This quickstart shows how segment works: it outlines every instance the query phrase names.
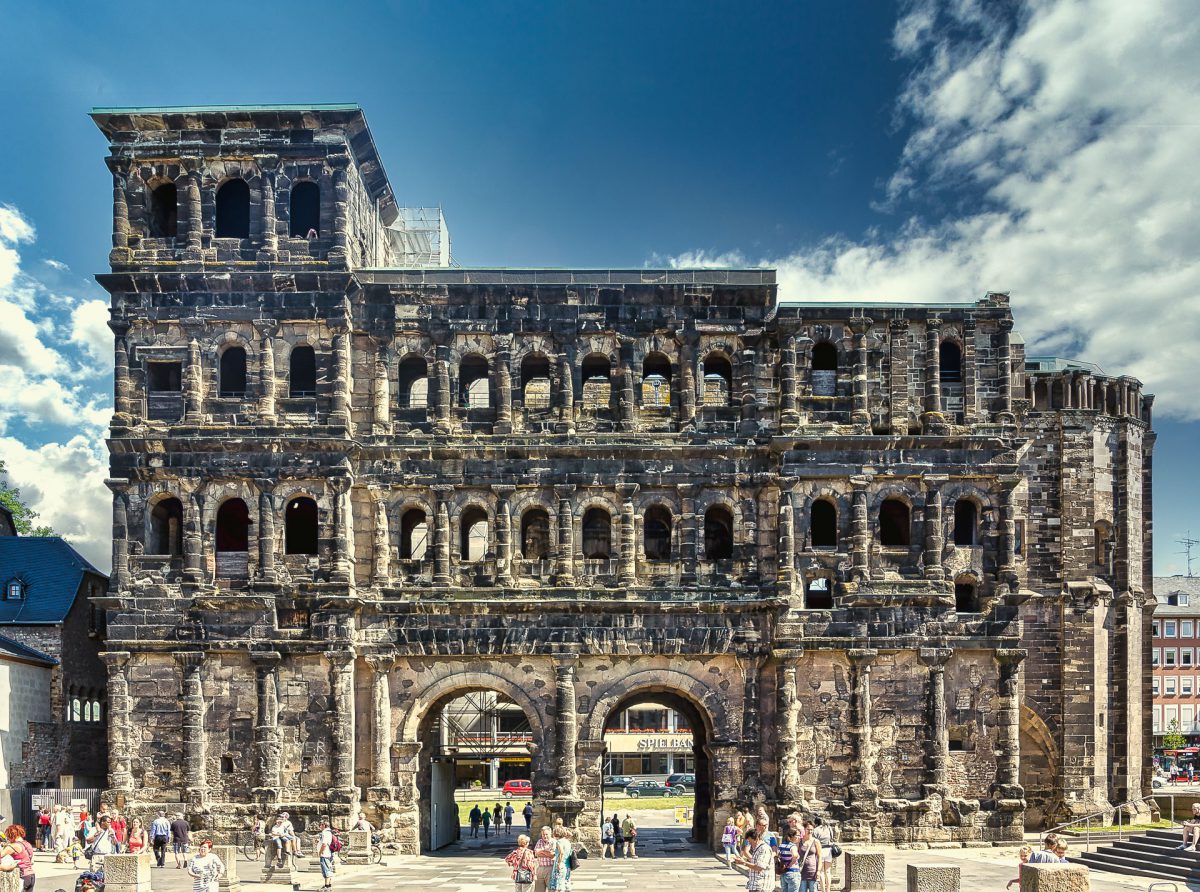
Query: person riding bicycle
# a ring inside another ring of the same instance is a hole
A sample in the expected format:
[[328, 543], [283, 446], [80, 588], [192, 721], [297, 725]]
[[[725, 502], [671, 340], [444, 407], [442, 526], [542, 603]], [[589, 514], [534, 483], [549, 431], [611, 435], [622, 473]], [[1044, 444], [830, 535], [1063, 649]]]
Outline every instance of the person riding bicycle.
[[273, 847], [273, 855], [277, 862], [279, 867], [284, 867], [291, 845], [296, 838], [294, 829], [287, 812], [279, 812], [269, 832]]
[[255, 851], [256, 859], [266, 850], [267, 827], [266, 822], [262, 815], [256, 815], [253, 819], [251, 825], [251, 832]]

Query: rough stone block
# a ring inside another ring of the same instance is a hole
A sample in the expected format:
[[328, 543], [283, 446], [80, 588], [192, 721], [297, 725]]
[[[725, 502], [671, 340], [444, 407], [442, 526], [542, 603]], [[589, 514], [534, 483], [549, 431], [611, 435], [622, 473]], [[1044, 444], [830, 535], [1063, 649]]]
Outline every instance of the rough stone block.
[[1082, 865], [1062, 864], [1025, 864], [1020, 867], [1020, 892], [1090, 892], [1090, 882], [1088, 868]]
[[961, 871], [959, 866], [947, 864], [908, 864], [907, 869], [907, 892], [960, 892]]
[[236, 847], [231, 845], [214, 845], [212, 851], [220, 859], [224, 866], [224, 873], [219, 879], [219, 889], [223, 892], [238, 892], [241, 887], [237, 869], [238, 851]]
[[845, 879], [844, 888], [845, 892], [860, 892], [860, 890], [884, 890], [885, 853], [879, 852], [860, 852], [846, 851], [845, 856]]
[[150, 853], [145, 852], [137, 854], [116, 854], [105, 856], [104, 865], [106, 881], [106, 888], [111, 887], [119, 892], [151, 892], [151, 872], [152, 858]]
[[290, 856], [285, 862], [285, 866], [278, 867], [269, 844], [264, 859], [260, 882], [265, 883], [286, 885], [291, 886], [293, 882], [293, 874]]
[[370, 831], [350, 830], [347, 834], [347, 847], [344, 853], [344, 857], [348, 864], [369, 864], [370, 857], [371, 835]]

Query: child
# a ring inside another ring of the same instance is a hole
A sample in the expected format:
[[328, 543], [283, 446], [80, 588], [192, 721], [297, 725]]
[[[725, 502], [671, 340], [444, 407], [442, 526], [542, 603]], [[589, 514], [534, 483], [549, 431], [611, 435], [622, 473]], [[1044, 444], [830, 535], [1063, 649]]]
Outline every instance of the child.
[[1020, 866], [1028, 863], [1033, 851], [1032, 847], [1025, 845], [1020, 848], [1018, 852], [1019, 861], [1018, 874], [1017, 878], [1010, 880], [1006, 886], [1006, 890], [1012, 888], [1015, 883], [1019, 888], [1020, 882]]

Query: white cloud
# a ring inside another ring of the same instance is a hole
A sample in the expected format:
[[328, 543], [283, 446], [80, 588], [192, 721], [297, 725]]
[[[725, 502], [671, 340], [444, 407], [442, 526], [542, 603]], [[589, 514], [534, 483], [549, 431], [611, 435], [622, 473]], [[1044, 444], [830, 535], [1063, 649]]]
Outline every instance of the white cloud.
[[19, 244], [32, 241], [35, 233], [31, 224], [14, 208], [8, 205], [0, 204], [0, 292], [10, 288], [19, 273], [20, 259], [17, 248]]
[[63, 370], [64, 363], [58, 352], [45, 344], [42, 339], [49, 320], [33, 321], [25, 308], [0, 296], [0, 365], [9, 365], [35, 374], [50, 375]]
[[114, 360], [113, 345], [113, 335], [107, 324], [109, 319], [109, 305], [105, 302], [97, 299], [83, 302], [74, 307], [71, 316], [71, 328], [70, 341], [78, 346], [90, 356], [97, 373], [111, 374]]

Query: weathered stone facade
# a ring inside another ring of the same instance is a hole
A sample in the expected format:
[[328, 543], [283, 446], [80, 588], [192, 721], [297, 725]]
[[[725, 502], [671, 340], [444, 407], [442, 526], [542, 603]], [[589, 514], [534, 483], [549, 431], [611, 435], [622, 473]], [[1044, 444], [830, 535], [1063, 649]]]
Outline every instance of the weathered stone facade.
[[[428, 840], [432, 719], [439, 705], [469, 689], [493, 689], [521, 705], [531, 722], [536, 807], [598, 837], [604, 722], [641, 696], [686, 712], [697, 735], [697, 835], [714, 841], [731, 807], [751, 802], [820, 811], [841, 822], [844, 838], [882, 841], [1017, 840], [1025, 817], [1082, 813], [1147, 787], [1148, 680], [1150, 400], [1133, 380], [1025, 358], [1005, 295], [954, 305], [777, 306], [773, 270], [395, 270], [380, 232], [396, 209], [360, 110], [317, 109], [97, 111], [110, 145], [115, 197], [112, 272], [98, 277], [112, 296], [117, 405], [111, 428], [114, 565], [108, 608], [111, 787], [128, 802], [186, 801], [196, 818], [221, 826], [257, 804], [347, 814], [363, 800], [398, 816], [402, 846], [417, 852]], [[320, 224], [308, 240], [288, 237], [294, 182], [320, 184]], [[252, 195], [245, 235], [221, 237], [221, 186], [242, 176]], [[171, 183], [169, 210], [152, 190]]]

